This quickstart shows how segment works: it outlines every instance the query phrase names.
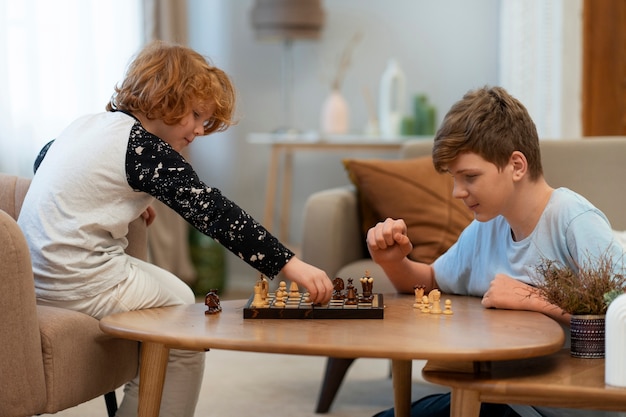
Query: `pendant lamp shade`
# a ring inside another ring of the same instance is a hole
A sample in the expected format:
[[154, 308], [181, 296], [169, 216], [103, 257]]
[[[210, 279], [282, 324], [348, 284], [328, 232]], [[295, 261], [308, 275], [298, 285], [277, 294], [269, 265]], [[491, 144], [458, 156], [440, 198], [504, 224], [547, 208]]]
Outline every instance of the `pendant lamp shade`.
[[287, 39], [294, 40], [298, 39], [313, 40], [319, 39], [324, 22], [324, 12], [320, 0], [256, 0], [250, 16], [258, 40], [282, 40]]

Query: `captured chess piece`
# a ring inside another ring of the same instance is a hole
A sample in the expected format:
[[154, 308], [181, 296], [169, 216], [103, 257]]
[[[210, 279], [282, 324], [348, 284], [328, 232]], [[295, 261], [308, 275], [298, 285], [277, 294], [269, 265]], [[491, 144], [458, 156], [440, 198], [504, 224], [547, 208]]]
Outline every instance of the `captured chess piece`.
[[429, 294], [429, 299], [432, 305], [430, 312], [432, 314], [441, 314], [442, 312], [440, 299], [441, 293], [438, 289], [433, 289]]
[[422, 298], [422, 303], [421, 312], [426, 313], [430, 313], [430, 304], [429, 297], [425, 295], [423, 295]]
[[218, 313], [222, 311], [219, 298], [217, 289], [212, 289], [206, 294], [205, 301], [205, 305], [208, 307], [204, 314], [214, 314]]
[[414, 288], [415, 297], [415, 301], [413, 305], [414, 308], [421, 309], [423, 306], [423, 301], [425, 286], [423, 285], [416, 285], [412, 288]]
[[452, 315], [453, 313], [451, 306], [452, 303], [450, 299], [446, 299], [444, 305], [445, 303], [444, 311], [443, 309], [443, 314], [448, 315]]

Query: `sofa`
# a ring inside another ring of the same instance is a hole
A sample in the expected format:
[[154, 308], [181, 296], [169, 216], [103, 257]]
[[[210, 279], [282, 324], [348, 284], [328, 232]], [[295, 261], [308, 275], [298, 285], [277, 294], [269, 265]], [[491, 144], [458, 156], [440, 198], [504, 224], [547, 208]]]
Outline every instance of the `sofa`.
[[[428, 253], [415, 254], [414, 259], [430, 262], [446, 250], [463, 228], [463, 223], [468, 221], [458, 209], [458, 201], [451, 198], [451, 177], [434, 172], [431, 159], [432, 140], [408, 140], [401, 148], [398, 158], [390, 160], [378, 159], [361, 160], [347, 159], [343, 161], [352, 185], [325, 190], [313, 194], [306, 200], [303, 222], [302, 259], [327, 271], [330, 277], [355, 278], [363, 276], [366, 270], [374, 279], [374, 291], [381, 293], [396, 291], [381, 269], [369, 257], [364, 243], [366, 229], [387, 217], [401, 218], [410, 217], [409, 234], [414, 245], [430, 248]], [[611, 137], [590, 137], [570, 139], [541, 140], [540, 144], [545, 178], [552, 187], [567, 187], [585, 196], [606, 214], [616, 232], [626, 231], [626, 194], [623, 190], [626, 179], [626, 137]], [[317, 409], [320, 413], [327, 412], [352, 360], [348, 359], [340, 360], [329, 358]]]
[[[117, 409], [114, 390], [137, 376], [139, 360], [139, 343], [111, 337], [100, 331], [98, 320], [80, 312], [36, 304], [33, 275], [29, 251], [25, 238], [15, 220], [20, 212], [24, 196], [30, 183], [29, 179], [0, 173], [0, 333], [2, 340], [0, 351], [0, 417], [18, 417], [57, 412], [77, 405], [102, 395], [108, 400], [103, 403], [111, 417]], [[146, 260], [147, 252], [146, 226], [142, 219], [138, 219], [129, 226], [127, 253]]]

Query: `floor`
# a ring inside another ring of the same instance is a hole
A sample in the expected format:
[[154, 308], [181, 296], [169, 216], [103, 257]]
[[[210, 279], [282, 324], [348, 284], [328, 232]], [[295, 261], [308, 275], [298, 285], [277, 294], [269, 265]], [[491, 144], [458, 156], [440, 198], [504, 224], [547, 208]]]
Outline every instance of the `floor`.
[[[325, 358], [315, 357], [212, 350], [207, 353], [207, 365], [200, 398], [194, 417], [232, 417], [250, 415], [280, 417], [320, 417], [315, 412], [316, 403], [325, 364]], [[327, 417], [368, 417], [391, 406], [393, 401], [392, 383], [388, 376], [389, 361], [381, 359], [359, 359], [352, 365]], [[54, 417], [107, 417], [103, 396], [81, 405], [49, 416]], [[414, 361], [414, 377], [413, 398], [416, 399], [433, 392], [442, 391], [446, 389], [422, 382], [420, 372], [423, 362]], [[123, 395], [120, 389], [117, 396], [119, 402]]]

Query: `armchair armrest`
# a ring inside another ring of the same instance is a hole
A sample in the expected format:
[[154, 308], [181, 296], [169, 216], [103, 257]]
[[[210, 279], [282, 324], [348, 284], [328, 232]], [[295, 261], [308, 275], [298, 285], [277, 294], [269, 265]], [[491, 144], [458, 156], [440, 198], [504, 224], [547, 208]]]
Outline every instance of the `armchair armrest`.
[[364, 258], [364, 244], [360, 228], [357, 197], [355, 188], [351, 186], [343, 186], [314, 193], [307, 199], [304, 210], [303, 227], [302, 260], [323, 269], [332, 279], [343, 266], [356, 260]]

